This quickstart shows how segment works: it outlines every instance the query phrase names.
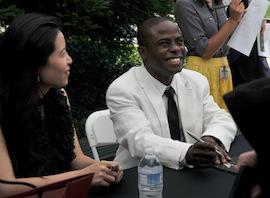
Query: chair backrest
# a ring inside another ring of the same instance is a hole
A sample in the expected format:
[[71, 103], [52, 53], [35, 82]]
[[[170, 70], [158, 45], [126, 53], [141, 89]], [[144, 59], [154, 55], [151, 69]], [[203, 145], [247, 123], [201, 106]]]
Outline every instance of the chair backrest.
[[114, 131], [113, 127], [113, 123], [109, 116], [110, 114], [109, 109], [104, 109], [106, 110], [102, 110], [96, 111], [90, 114], [87, 119], [85, 125], [85, 129], [87, 138], [93, 154], [95, 160], [99, 161], [100, 159], [97, 149], [98, 146], [103, 146], [117, 143], [117, 140]]

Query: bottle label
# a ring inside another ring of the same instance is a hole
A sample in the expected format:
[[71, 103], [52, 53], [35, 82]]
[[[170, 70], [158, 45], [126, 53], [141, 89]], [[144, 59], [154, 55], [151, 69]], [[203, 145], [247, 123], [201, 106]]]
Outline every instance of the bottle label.
[[163, 175], [162, 173], [152, 174], [144, 174], [140, 173], [138, 179], [140, 184], [146, 186], [157, 186], [162, 184], [163, 182]]

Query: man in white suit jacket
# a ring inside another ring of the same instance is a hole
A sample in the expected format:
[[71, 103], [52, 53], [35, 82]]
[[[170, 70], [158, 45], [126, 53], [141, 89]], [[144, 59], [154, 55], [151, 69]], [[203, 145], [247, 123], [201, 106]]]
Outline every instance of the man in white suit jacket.
[[[236, 134], [237, 128], [231, 116], [216, 104], [209, 92], [209, 85], [206, 77], [192, 70], [182, 69], [182, 67], [186, 53], [181, 31], [177, 25], [168, 19], [160, 17], [153, 17], [141, 24], [138, 31], [139, 52], [144, 64], [142, 66], [134, 67], [116, 79], [109, 87], [106, 94], [106, 100], [114, 126], [115, 133], [119, 143], [119, 147], [116, 153], [115, 161], [119, 162], [125, 169], [137, 166], [147, 147], [153, 147], [157, 156], [164, 166], [174, 169], [180, 169], [187, 166], [204, 168], [210, 166], [214, 163], [220, 163], [231, 159], [227, 153]], [[173, 87], [176, 95], [175, 98], [178, 105], [180, 118], [186, 142], [171, 139], [170, 131], [167, 116], [166, 96], [164, 96], [164, 91], [169, 86]], [[185, 132], [190, 131], [201, 137], [206, 142], [197, 142]], [[214, 150], [216, 149], [223, 153], [224, 158], [219, 158]]]

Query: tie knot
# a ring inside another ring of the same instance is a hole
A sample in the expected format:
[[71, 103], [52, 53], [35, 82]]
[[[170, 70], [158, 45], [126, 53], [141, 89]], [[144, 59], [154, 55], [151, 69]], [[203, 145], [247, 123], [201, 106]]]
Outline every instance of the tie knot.
[[172, 99], [174, 94], [174, 89], [171, 87], [168, 88], [170, 89], [166, 89], [164, 93], [169, 99]]

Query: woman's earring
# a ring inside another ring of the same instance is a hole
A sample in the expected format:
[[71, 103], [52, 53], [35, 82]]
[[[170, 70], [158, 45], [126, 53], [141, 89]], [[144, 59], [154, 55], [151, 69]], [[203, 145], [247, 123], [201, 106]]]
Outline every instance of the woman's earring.
[[37, 83], [41, 82], [40, 81], [40, 76], [41, 75], [37, 74]]

